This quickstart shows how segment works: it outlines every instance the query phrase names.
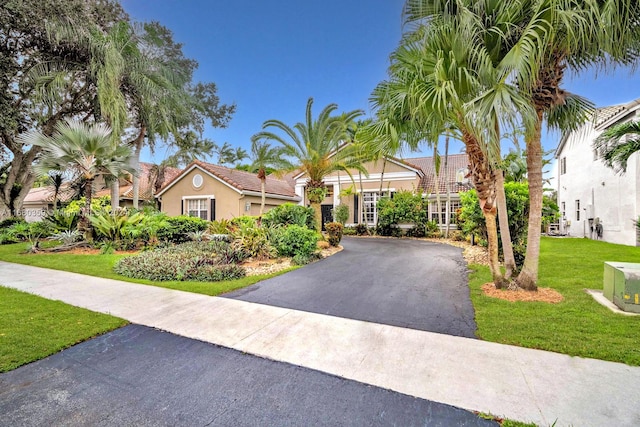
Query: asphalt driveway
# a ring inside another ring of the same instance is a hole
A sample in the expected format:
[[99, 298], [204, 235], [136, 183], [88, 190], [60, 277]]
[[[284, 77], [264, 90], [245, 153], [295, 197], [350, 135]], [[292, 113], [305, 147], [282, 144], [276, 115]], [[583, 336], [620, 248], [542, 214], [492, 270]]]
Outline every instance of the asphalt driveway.
[[84, 425], [103, 426], [299, 426], [307, 425], [330, 426], [342, 425], [359, 426], [401, 425], [406, 426], [492, 426], [497, 424], [460, 409], [280, 362], [276, 362], [138, 325], [130, 325], [0, 376], [0, 426]]
[[373, 238], [344, 238], [342, 244], [345, 250], [330, 257], [297, 270], [224, 295], [228, 298], [329, 315], [464, 337], [475, 337], [476, 326], [473, 307], [470, 300], [467, 276], [467, 265], [463, 258], [461, 249], [447, 245], [418, 240]]

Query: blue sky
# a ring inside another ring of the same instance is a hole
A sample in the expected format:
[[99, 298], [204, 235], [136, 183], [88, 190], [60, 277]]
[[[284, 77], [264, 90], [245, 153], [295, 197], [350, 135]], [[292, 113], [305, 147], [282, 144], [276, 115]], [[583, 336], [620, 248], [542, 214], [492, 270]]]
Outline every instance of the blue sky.
[[[370, 111], [369, 96], [376, 84], [385, 78], [389, 55], [398, 44], [402, 31], [401, 13], [403, 0], [327, 0], [320, 2], [285, 0], [258, 1], [218, 0], [121, 0], [123, 7], [136, 21], [158, 21], [173, 31], [175, 40], [184, 44], [184, 53], [200, 63], [195, 76], [196, 80], [216, 82], [222, 103], [236, 103], [237, 111], [226, 129], [207, 129], [204, 136], [220, 143], [226, 142], [249, 150], [251, 136], [260, 130], [264, 120], [277, 119], [292, 124], [303, 120], [307, 98], [314, 97], [314, 112], [318, 112], [329, 103], [337, 103], [340, 111], [363, 109], [368, 117]], [[640, 96], [637, 86], [638, 78], [622, 70], [608, 75], [597, 75], [589, 70], [578, 77], [566, 75], [564, 88], [587, 97], [600, 106], [624, 103]], [[544, 149], [555, 149], [560, 135], [552, 133], [543, 138]], [[146, 160], [161, 161], [168, 153], [160, 147], [155, 156], [145, 155]], [[459, 152], [462, 145], [456, 144], [451, 151]], [[406, 153], [406, 158], [422, 155]], [[432, 152], [424, 148], [427, 156]]]

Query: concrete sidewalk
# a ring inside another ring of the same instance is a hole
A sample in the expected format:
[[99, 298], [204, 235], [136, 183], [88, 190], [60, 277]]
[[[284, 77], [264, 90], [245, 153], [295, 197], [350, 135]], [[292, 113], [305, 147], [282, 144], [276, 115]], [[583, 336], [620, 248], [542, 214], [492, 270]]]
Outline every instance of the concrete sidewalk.
[[422, 398], [544, 426], [557, 422], [555, 426], [640, 426], [640, 368], [609, 362], [571, 357], [559, 354], [391, 326], [310, 313], [240, 301], [206, 296], [40, 268], [0, 262], [0, 284], [78, 306], [124, 318], [132, 322], [165, 330], [180, 335], [205, 341], [274, 360], [302, 366]]

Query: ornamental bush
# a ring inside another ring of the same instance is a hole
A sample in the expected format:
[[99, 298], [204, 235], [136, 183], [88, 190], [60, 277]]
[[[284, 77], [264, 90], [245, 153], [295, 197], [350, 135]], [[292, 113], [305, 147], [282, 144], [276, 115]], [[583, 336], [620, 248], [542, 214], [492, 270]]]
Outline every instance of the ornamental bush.
[[336, 222], [325, 223], [325, 229], [328, 234], [328, 241], [331, 246], [338, 246], [341, 240], [343, 233], [343, 224]]
[[427, 215], [426, 210], [426, 204], [423, 200], [421, 195], [408, 191], [398, 191], [392, 198], [384, 197], [377, 202], [379, 228], [384, 236], [387, 233], [393, 233], [397, 225], [403, 223], [423, 224], [426, 220]]
[[316, 251], [317, 245], [318, 237], [315, 231], [305, 227], [293, 224], [286, 227], [278, 228], [272, 231], [272, 242], [279, 256], [293, 257], [298, 256], [301, 258], [309, 257]]
[[263, 224], [268, 227], [281, 225], [285, 226], [294, 224], [302, 227], [306, 227], [313, 230], [316, 230], [316, 226], [314, 216], [314, 212], [312, 208], [290, 203], [285, 203], [275, 207], [263, 215], [262, 220]]
[[198, 281], [214, 281], [236, 279], [245, 276], [245, 270], [236, 264], [245, 258], [245, 254], [235, 250], [226, 242], [190, 242], [170, 247], [143, 252], [137, 255], [121, 259], [114, 267], [114, 271], [127, 277], [157, 281], [167, 281], [174, 280], [185, 281], [189, 280]]
[[189, 241], [189, 233], [206, 230], [209, 226], [209, 222], [197, 217], [184, 216], [168, 217], [162, 227], [156, 231], [158, 240], [177, 244], [184, 243]]

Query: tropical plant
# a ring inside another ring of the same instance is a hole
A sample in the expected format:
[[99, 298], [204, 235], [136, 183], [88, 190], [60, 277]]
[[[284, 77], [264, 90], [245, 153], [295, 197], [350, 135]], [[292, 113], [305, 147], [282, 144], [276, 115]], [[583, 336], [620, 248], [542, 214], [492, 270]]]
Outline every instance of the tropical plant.
[[127, 230], [143, 221], [143, 214], [140, 212], [135, 212], [131, 214], [125, 209], [118, 209], [114, 211], [100, 210], [91, 214], [90, 219], [92, 225], [98, 237], [102, 238], [117, 244], [125, 237], [131, 237]]
[[241, 251], [251, 257], [258, 259], [267, 259], [271, 258], [275, 255], [275, 251], [269, 239], [269, 231], [264, 227], [259, 227], [254, 224], [241, 223], [232, 233], [233, 239], [232, 245], [235, 250]]
[[186, 216], [182, 216], [170, 217], [161, 222], [164, 224], [156, 230], [158, 240], [176, 244], [184, 243], [189, 241], [189, 233], [206, 230], [209, 226], [209, 222], [197, 217]]
[[313, 209], [292, 203], [283, 203], [268, 211], [262, 218], [262, 222], [266, 227], [283, 226], [294, 224], [314, 230], [317, 229], [315, 222]]
[[64, 231], [69, 231], [73, 230], [77, 228], [77, 224], [80, 216], [79, 211], [72, 211], [68, 212], [62, 209], [56, 209], [48, 214], [43, 218], [43, 222], [49, 223], [53, 229], [63, 232]]
[[343, 225], [343, 227], [348, 220], [349, 214], [349, 207], [345, 204], [341, 204], [339, 205], [333, 209], [333, 215], [334, 221], [339, 223]]
[[332, 246], [338, 246], [342, 238], [344, 225], [338, 222], [332, 222], [325, 224], [325, 228], [328, 235], [328, 243]]
[[191, 242], [170, 247], [143, 252], [137, 255], [121, 259], [113, 268], [116, 273], [129, 277], [157, 281], [182, 280], [205, 281], [215, 281], [235, 279], [242, 277], [246, 274], [244, 269], [236, 264], [242, 257], [235, 256], [228, 243], [222, 242]]
[[282, 150], [279, 148], [272, 148], [269, 143], [252, 137], [251, 156], [250, 154], [251, 163], [246, 170], [250, 172], [256, 173], [261, 182], [261, 201], [260, 214], [263, 216], [266, 196], [266, 185], [267, 169], [274, 171], [287, 166], [287, 162], [282, 160]]
[[81, 239], [82, 235], [78, 230], [64, 230], [66, 231], [61, 231], [53, 234], [49, 237], [51, 240], [55, 240], [60, 242], [65, 245], [69, 245]]
[[604, 163], [608, 167], [612, 169], [617, 173], [626, 173], [629, 157], [640, 150], [640, 121], [632, 121], [617, 124], [607, 129], [594, 141], [593, 146], [598, 152], [598, 156]]
[[[327, 191], [323, 181], [326, 176], [336, 171], [363, 170], [361, 160], [355, 155], [348, 144], [336, 151], [336, 147], [339, 141], [347, 139], [347, 126], [364, 112], [356, 110], [332, 117], [333, 112], [338, 108], [336, 104], [330, 104], [323, 109], [315, 120], [312, 114], [313, 97], [308, 99], [306, 110], [305, 121], [298, 123], [291, 127], [278, 120], [269, 120], [263, 123], [263, 130], [253, 136], [251, 140], [272, 140], [282, 145], [283, 149], [283, 155], [291, 159], [285, 169], [292, 170], [298, 170], [307, 176], [306, 190], [306, 197], [315, 213], [316, 224], [322, 224], [320, 203], [324, 200]], [[284, 136], [264, 130], [274, 128], [282, 132]]]
[[24, 143], [41, 147], [41, 153], [38, 161], [35, 166], [36, 171], [42, 173], [71, 170], [85, 179], [85, 210], [78, 224], [78, 229], [88, 237], [91, 233], [91, 225], [89, 219], [94, 180], [101, 176], [118, 176], [125, 171], [132, 173], [136, 173], [130, 166], [130, 148], [123, 146], [114, 146], [110, 139], [110, 129], [104, 124], [87, 125], [74, 119], [56, 124], [54, 136], [48, 137], [39, 132], [34, 132], [24, 135], [22, 139]]

